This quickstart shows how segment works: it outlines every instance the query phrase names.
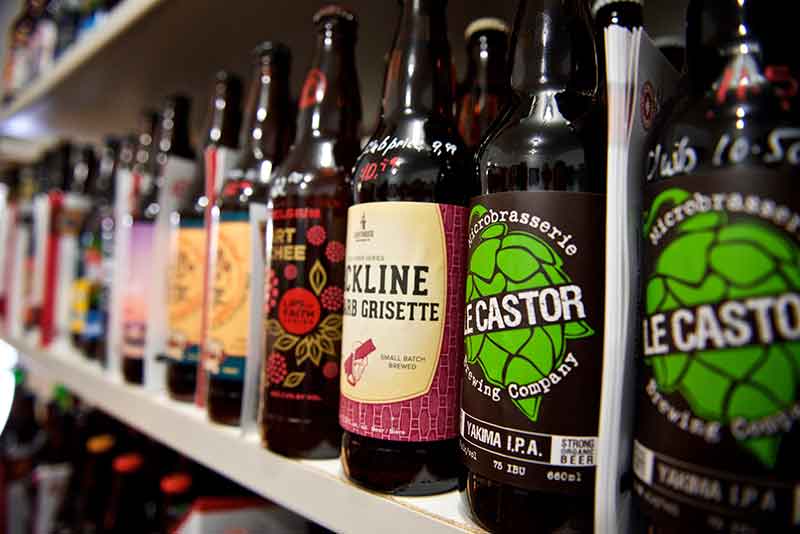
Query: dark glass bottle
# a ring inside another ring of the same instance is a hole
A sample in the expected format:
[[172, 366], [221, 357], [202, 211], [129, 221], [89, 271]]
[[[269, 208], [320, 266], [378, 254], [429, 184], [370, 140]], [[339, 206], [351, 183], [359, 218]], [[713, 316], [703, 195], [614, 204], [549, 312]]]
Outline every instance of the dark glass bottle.
[[72, 167], [73, 181], [65, 199], [65, 208], [60, 230], [62, 238], [69, 237], [71, 253], [74, 245], [75, 258], [64, 258], [64, 261], [74, 260], [74, 269], [71, 274], [74, 278], [69, 296], [69, 324], [65, 325], [68, 329], [73, 346], [81, 350], [81, 339], [85, 325], [86, 317], [85, 313], [88, 308], [88, 279], [87, 272], [93, 269], [91, 256], [88, 265], [83, 254], [82, 239], [84, 226], [91, 211], [93, 202], [92, 193], [95, 187], [99, 168], [97, 156], [93, 147], [86, 145], [76, 152]]
[[0, 186], [0, 190], [5, 196], [5, 204], [1, 207], [4, 211], [0, 216], [0, 240], [8, 243], [0, 257], [0, 276], [4, 277], [0, 283], [0, 319], [3, 325], [8, 325], [11, 289], [9, 288], [16, 259], [16, 243], [19, 238], [18, 229], [20, 222], [20, 209], [22, 193], [21, 179], [21, 168], [15, 165], [3, 171]]
[[124, 297], [123, 322], [123, 376], [128, 383], [142, 384], [144, 380], [144, 353], [147, 330], [148, 302], [151, 292], [151, 263], [156, 248], [156, 221], [161, 211], [161, 188], [175, 186], [167, 181], [168, 165], [172, 157], [192, 159], [194, 154], [190, 144], [188, 124], [190, 109], [190, 100], [181, 94], [168, 98], [162, 115], [145, 112], [142, 118], [145, 126], [141, 132], [132, 176], [134, 201], [129, 254], [129, 279]]
[[62, 238], [71, 239], [77, 235], [86, 207], [82, 191], [88, 174], [77, 179], [75, 174], [76, 168], [75, 162], [84, 156], [71, 142], [61, 142], [57, 148], [54, 164], [50, 176], [51, 189], [48, 194], [49, 206], [45, 258], [43, 274], [44, 279], [40, 315], [40, 344], [47, 347], [58, 336], [68, 336], [68, 292], [60, 292], [59, 283], [62, 264], [73, 259], [62, 255]]
[[457, 115], [459, 132], [468, 147], [476, 149], [491, 124], [503, 109], [508, 93], [508, 75], [506, 62], [508, 50], [508, 28], [503, 20], [491, 18], [484, 18], [472, 22], [465, 31], [465, 37], [467, 41], [468, 67], [467, 74], [458, 91], [458, 110]]
[[108, 503], [103, 520], [102, 532], [109, 534], [126, 534], [134, 532], [151, 532], [154, 526], [153, 521], [153, 510], [148, 509], [148, 497], [153, 493], [148, 486], [148, 478], [143, 457], [140, 453], [131, 452], [115, 457], [112, 464], [113, 474]]
[[250, 317], [249, 293], [252, 289], [249, 208], [251, 203], [266, 201], [273, 170], [283, 162], [290, 144], [294, 118], [290, 103], [289, 80], [291, 56], [288, 48], [281, 44], [267, 41], [254, 50], [256, 61], [247, 103], [240, 159], [227, 174], [218, 197], [219, 221], [213, 279], [213, 292], [208, 303], [209, 327], [206, 346], [206, 369], [209, 374], [207, 409], [210, 420], [223, 424], [238, 425], [240, 420]]
[[159, 518], [160, 532], [168, 533], [174, 531], [184, 518], [193, 503], [195, 494], [191, 475], [185, 472], [173, 472], [161, 478], [160, 483], [161, 498], [159, 504]]
[[370, 489], [400, 495], [423, 495], [447, 491], [456, 487], [458, 470], [457, 435], [458, 385], [463, 349], [461, 336], [445, 334], [460, 330], [462, 322], [464, 249], [463, 237], [468, 199], [478, 191], [470, 169], [470, 156], [457, 131], [454, 115], [454, 72], [446, 25], [446, 0], [405, 0], [387, 67], [380, 124], [354, 167], [355, 205], [348, 212], [348, 253], [344, 319], [340, 422], [345, 430], [342, 446], [342, 461], [346, 475], [355, 482]]
[[273, 207], [269, 274], [265, 283], [268, 287], [266, 360], [262, 380], [260, 421], [263, 441], [270, 450], [290, 457], [335, 458], [339, 453], [342, 432], [337, 422], [339, 391], [338, 373], [341, 344], [341, 318], [346, 212], [353, 196], [348, 175], [358, 153], [361, 103], [355, 57], [357, 22], [354, 13], [333, 4], [322, 9], [314, 16], [316, 32], [314, 57], [300, 97], [296, 136], [289, 154], [272, 179], [269, 192]]
[[[694, 1], [690, 4], [687, 42], [691, 90], [670, 111], [661, 130], [659, 142], [651, 152], [644, 191], [642, 296], [643, 336], [634, 449], [634, 489], [650, 533], [708, 532], [765, 534], [798, 532], [792, 488], [800, 477], [796, 453], [800, 440], [797, 426], [770, 423], [790, 420], [798, 399], [797, 361], [798, 279], [790, 274], [800, 256], [797, 142], [799, 120], [780, 83], [773, 83], [765, 73], [768, 62], [764, 41], [791, 40], [793, 27], [779, 21], [783, 14], [776, 10], [768, 14], [755, 2], [734, 0]], [[699, 486], [673, 483], [677, 480], [695, 481]]]
[[[179, 222], [175, 243], [177, 248], [172, 254], [168, 286], [168, 313], [167, 366], [166, 377], [168, 394], [174, 399], [188, 402], [194, 400], [202, 339], [203, 319], [203, 297], [205, 284], [206, 254], [206, 242], [205, 215], [209, 200], [206, 194], [206, 169], [202, 161], [193, 183], [189, 185], [189, 190], [179, 200], [174, 212]], [[241, 120], [241, 82], [236, 76], [223, 72], [217, 73], [211, 104], [211, 119], [205, 148], [220, 146], [237, 148]]]
[[86, 357], [104, 364], [106, 359], [106, 342], [111, 284], [111, 266], [113, 259], [113, 242], [115, 223], [114, 217], [115, 185], [122, 151], [129, 160], [136, 147], [131, 137], [123, 141], [109, 136], [105, 141], [100, 158], [97, 178], [89, 193], [92, 199], [92, 209], [87, 218], [82, 231], [80, 254], [83, 262], [84, 290], [85, 305], [78, 311], [82, 325], [77, 343]]
[[112, 480], [112, 464], [115, 452], [116, 441], [113, 435], [104, 433], [91, 436], [85, 443], [85, 452], [86, 456], [78, 480], [78, 490], [76, 494], [70, 494], [67, 500], [74, 500], [74, 514], [73, 518], [74, 532], [87, 532], [94, 533], [103, 531], [104, 518], [109, 500], [109, 491]]
[[[592, 532], [595, 465], [602, 369], [605, 174], [603, 153], [606, 146], [599, 142], [603, 108], [599, 103], [597, 61], [588, 6], [581, 0], [530, 0], [519, 3], [512, 39], [511, 104], [484, 141], [477, 157], [482, 195], [472, 200], [468, 238], [470, 251], [465, 325], [466, 369], [463, 383], [461, 449], [468, 473], [461, 487], [472, 516], [490, 532]], [[557, 315], [545, 310], [546, 296], [567, 287], [576, 307]], [[502, 301], [506, 319], [486, 321], [485, 309]], [[526, 312], [524, 299], [532, 296], [540, 301], [530, 301]]]

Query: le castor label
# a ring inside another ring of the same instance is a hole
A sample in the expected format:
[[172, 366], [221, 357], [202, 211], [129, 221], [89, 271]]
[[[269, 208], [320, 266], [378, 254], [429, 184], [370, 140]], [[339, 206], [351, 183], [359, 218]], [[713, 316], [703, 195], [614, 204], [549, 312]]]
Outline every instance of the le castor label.
[[785, 532], [800, 525], [800, 471], [796, 457], [799, 443], [800, 401], [800, 214], [795, 182], [775, 175], [727, 172], [721, 176], [717, 174], [676, 178], [650, 184], [645, 193], [642, 349], [634, 454], [635, 490], [645, 511], [660, 523], [678, 523], [709, 532]]
[[251, 258], [250, 225], [247, 212], [238, 217], [223, 213], [218, 229], [216, 257], [213, 273], [214, 277], [210, 299], [209, 328], [204, 364], [207, 370], [217, 378], [243, 382], [247, 354], [249, 322], [250, 318], [249, 299], [251, 284]]
[[463, 240], [466, 227], [466, 209], [457, 206], [410, 202], [380, 202], [357, 205], [349, 208], [342, 354], [340, 423], [344, 429], [363, 436], [396, 441], [429, 441], [453, 438], [457, 435], [458, 388], [463, 350], [461, 331], [463, 312], [463, 288], [466, 253]]
[[171, 259], [168, 277], [168, 309], [169, 335], [167, 343], [167, 354], [172, 360], [189, 364], [196, 364], [199, 358], [199, 351], [202, 340], [202, 315], [205, 256], [205, 231], [202, 218], [183, 218], [177, 231], [175, 254]]
[[460, 433], [462, 458], [470, 470], [491, 480], [527, 489], [578, 495], [591, 494], [594, 488], [603, 352], [604, 244], [605, 196], [587, 193], [547, 192], [509, 192], [478, 197], [472, 201], [467, 235], [469, 254], [466, 276], [464, 326], [465, 352]]

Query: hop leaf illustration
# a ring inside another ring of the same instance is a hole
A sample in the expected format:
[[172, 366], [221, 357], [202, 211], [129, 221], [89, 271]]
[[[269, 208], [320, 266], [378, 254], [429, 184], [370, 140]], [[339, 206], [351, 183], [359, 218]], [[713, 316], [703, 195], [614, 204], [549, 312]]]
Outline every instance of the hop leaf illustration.
[[[466, 288], [466, 303], [485, 297], [510, 292], [561, 285], [571, 281], [563, 269], [563, 261], [548, 244], [532, 234], [522, 231], [510, 231], [506, 223], [495, 223], [485, 228], [477, 238], [479, 242], [474, 248], [469, 261]], [[512, 384], [528, 384], [546, 377], [563, 362], [566, 355], [566, 340], [592, 336], [593, 330], [583, 319], [561, 324], [520, 328], [467, 336], [464, 342], [468, 363], [479, 363], [487, 380], [495, 385], [505, 388]], [[519, 410], [532, 421], [538, 421], [542, 398], [537, 396], [513, 401]], [[482, 216], [487, 210], [481, 206], [475, 206], [470, 218]]]
[[[738, 219], [730, 224], [725, 213], [710, 212], [694, 215], [678, 225], [676, 238], [664, 248], [655, 262], [653, 272], [646, 284], [645, 307], [648, 315], [735, 299], [744, 299], [800, 291], [800, 252], [796, 244], [771, 227], [757, 219]], [[669, 354], [647, 359], [659, 388], [668, 393], [679, 393], [698, 416], [726, 424], [737, 418], [754, 421], [789, 410], [796, 401], [797, 384], [800, 379], [800, 342], [782, 342], [773, 344]], [[765, 466], [773, 467], [777, 459], [780, 435], [744, 439], [739, 443]], [[654, 209], [689, 197], [688, 192], [670, 188], [653, 201]], [[649, 228], [656, 213], [650, 212], [644, 230]]]

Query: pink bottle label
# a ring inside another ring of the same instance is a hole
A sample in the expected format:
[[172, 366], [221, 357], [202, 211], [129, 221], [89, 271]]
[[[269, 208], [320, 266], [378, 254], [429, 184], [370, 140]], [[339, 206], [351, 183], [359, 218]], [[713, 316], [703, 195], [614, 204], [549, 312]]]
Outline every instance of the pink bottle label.
[[464, 351], [462, 330], [466, 252], [466, 209], [456, 206], [408, 202], [381, 202], [353, 206], [349, 211], [341, 381], [340, 424], [348, 431], [372, 438], [408, 442], [435, 441], [457, 436], [459, 394]]

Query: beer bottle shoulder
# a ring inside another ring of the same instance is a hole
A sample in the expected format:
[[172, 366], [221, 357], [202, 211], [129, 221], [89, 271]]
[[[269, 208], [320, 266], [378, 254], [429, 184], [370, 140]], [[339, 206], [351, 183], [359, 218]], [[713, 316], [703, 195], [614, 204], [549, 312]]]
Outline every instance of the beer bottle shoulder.
[[517, 190], [560, 190], [582, 192], [602, 192], [604, 170], [599, 155], [602, 142], [601, 133], [589, 119], [588, 115], [577, 121], [567, 120], [559, 109], [558, 93], [543, 94], [527, 98], [516, 98], [488, 134], [478, 151], [477, 164], [481, 182], [481, 194], [487, 194]]
[[437, 117], [408, 115], [395, 122], [382, 122], [356, 162], [353, 175], [357, 203], [383, 201], [404, 201], [433, 202], [460, 205], [465, 205], [477, 190], [470, 151], [466, 148], [452, 121]]
[[323, 196], [349, 199], [352, 197], [349, 176], [356, 146], [350, 147], [340, 140], [317, 139], [305, 146], [295, 145], [289, 155], [273, 174], [269, 187], [269, 197], [274, 203], [279, 203], [285, 198]]
[[682, 97], [674, 103], [659, 131], [657, 144], [648, 151], [646, 163], [646, 182], [659, 181], [681, 176], [707, 174], [730, 168], [775, 171], [796, 175], [800, 174], [800, 129], [792, 116], [783, 112], [777, 101], [769, 98], [745, 99], [737, 103], [728, 102], [720, 103], [712, 90], [703, 97]]

